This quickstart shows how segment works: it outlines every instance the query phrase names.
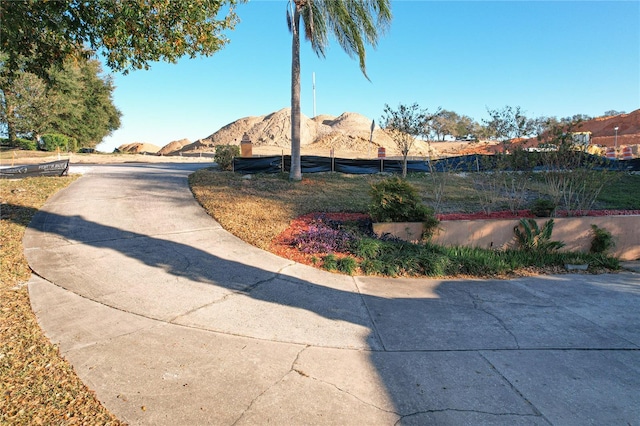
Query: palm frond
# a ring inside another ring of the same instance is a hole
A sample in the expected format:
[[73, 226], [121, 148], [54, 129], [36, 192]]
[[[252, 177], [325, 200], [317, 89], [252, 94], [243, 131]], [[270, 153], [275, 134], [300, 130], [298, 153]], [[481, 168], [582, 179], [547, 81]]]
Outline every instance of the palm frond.
[[324, 58], [329, 41], [329, 33], [333, 36], [345, 52], [352, 58], [358, 58], [361, 70], [368, 79], [366, 71], [366, 46], [369, 45], [375, 48], [380, 37], [389, 27], [391, 20], [390, 0], [308, 0], [295, 2], [298, 8], [304, 23], [305, 37], [310, 42], [315, 53]]

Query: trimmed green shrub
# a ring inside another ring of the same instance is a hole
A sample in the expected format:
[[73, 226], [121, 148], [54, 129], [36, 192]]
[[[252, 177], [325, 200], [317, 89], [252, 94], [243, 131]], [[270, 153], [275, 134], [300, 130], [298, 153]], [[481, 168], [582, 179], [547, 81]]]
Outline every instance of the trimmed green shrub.
[[323, 266], [325, 270], [332, 271], [336, 271], [338, 268], [338, 260], [334, 254], [328, 254], [322, 258], [323, 262]]
[[606, 268], [612, 270], [619, 270], [621, 266], [619, 258], [615, 257], [608, 256], [604, 253], [594, 253], [589, 255], [589, 259], [588, 262], [589, 266], [594, 268], [601, 267]]
[[46, 151], [55, 151], [59, 148], [60, 150], [76, 152], [77, 148], [77, 143], [74, 139], [62, 134], [46, 134], [41, 137], [43, 145], [42, 149]]
[[555, 202], [549, 199], [541, 198], [534, 201], [530, 210], [537, 217], [551, 217], [557, 206]]
[[15, 145], [11, 145], [9, 138], [0, 138], [0, 145], [10, 147], [16, 147], [25, 150], [37, 150], [38, 146], [37, 142], [29, 139], [17, 138]]
[[383, 263], [379, 260], [373, 259], [365, 259], [361, 262], [360, 267], [363, 273], [367, 275], [383, 275], [384, 267]]
[[433, 232], [439, 223], [432, 209], [422, 203], [421, 198], [416, 188], [407, 181], [395, 176], [371, 185], [370, 191], [369, 191], [372, 201], [369, 207], [369, 212], [374, 222], [423, 222], [425, 225], [425, 232], [426, 236], [430, 236]]
[[233, 158], [240, 155], [240, 147], [237, 145], [216, 145], [215, 150], [214, 161], [219, 165], [220, 169], [229, 171], [233, 169]]
[[362, 237], [363, 238], [356, 239], [351, 245], [351, 250], [356, 256], [364, 258], [376, 258], [380, 254], [383, 249], [383, 242], [378, 239]]
[[18, 138], [17, 141], [18, 147], [24, 150], [36, 150], [38, 149], [38, 145], [36, 141], [27, 139]]

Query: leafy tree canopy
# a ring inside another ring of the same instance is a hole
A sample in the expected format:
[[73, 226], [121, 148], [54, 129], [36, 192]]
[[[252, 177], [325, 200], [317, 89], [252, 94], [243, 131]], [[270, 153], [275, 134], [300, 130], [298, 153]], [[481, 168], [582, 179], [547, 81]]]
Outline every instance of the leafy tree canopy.
[[[422, 109], [417, 103], [409, 104], [399, 104], [397, 109], [392, 109], [389, 105], [385, 104], [384, 113], [380, 121], [381, 128], [392, 138], [403, 157], [403, 178], [406, 177], [407, 169], [407, 157], [414, 144], [417, 137], [426, 133], [430, 122], [435, 116], [428, 113], [428, 109]], [[436, 116], [440, 111], [439, 109]]]
[[52, 68], [45, 78], [49, 83], [32, 73], [22, 71], [17, 73], [10, 79], [0, 74], [0, 122], [8, 133], [11, 144], [16, 145], [18, 136], [31, 138], [38, 140], [38, 136], [48, 133], [60, 134], [73, 139], [82, 147], [95, 147], [102, 139], [120, 126], [120, 113], [114, 105], [111, 97], [114, 87], [111, 78], [101, 76], [102, 71], [100, 63], [96, 60], [66, 60], [61, 68]]
[[514, 139], [532, 135], [535, 128], [533, 119], [528, 118], [520, 106], [512, 107], [508, 105], [501, 109], [487, 110], [491, 120], [484, 120], [485, 124], [492, 136], [506, 143]]
[[62, 69], [55, 69], [50, 73], [51, 87], [49, 92], [56, 100], [51, 119], [45, 131], [62, 134], [72, 137], [77, 140], [79, 147], [95, 147], [103, 138], [119, 128], [121, 112], [112, 103], [112, 93], [115, 87], [110, 76], [101, 77], [102, 68], [97, 60], [79, 61], [69, 61], [65, 62]]
[[6, 78], [0, 77], [0, 130], [4, 133], [10, 133], [11, 144], [18, 145], [17, 135], [22, 136], [32, 135], [45, 128], [49, 122], [50, 112], [54, 105], [52, 98], [47, 95], [47, 87], [43, 80], [34, 74], [26, 72], [16, 73], [9, 86]]
[[[94, 51], [100, 51], [106, 58], [107, 65], [114, 70], [126, 72], [133, 69], [149, 68], [149, 62], [162, 60], [173, 62], [185, 55], [193, 57], [199, 54], [210, 55], [221, 49], [228, 42], [223, 31], [233, 28], [237, 21], [233, 6], [242, 0], [94, 0], [90, 1], [70, 0], [49, 1], [35, 0], [0, 0], [0, 49], [8, 55], [4, 69], [11, 73], [21, 70], [29, 71], [44, 78], [52, 65], [61, 65], [70, 56], [85, 56]], [[221, 18], [217, 16], [223, 11], [227, 12]]]

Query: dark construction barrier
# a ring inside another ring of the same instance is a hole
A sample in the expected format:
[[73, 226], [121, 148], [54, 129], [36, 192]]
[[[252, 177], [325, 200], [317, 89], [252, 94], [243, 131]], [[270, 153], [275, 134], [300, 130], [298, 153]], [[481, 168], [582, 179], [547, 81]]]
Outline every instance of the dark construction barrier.
[[[352, 174], [402, 173], [402, 159], [350, 159], [313, 156], [301, 156], [301, 173], [336, 172]], [[493, 155], [467, 155], [444, 158], [431, 161], [427, 160], [408, 160], [407, 165], [407, 172], [412, 173], [418, 172], [427, 173], [431, 171], [440, 172], [478, 172], [496, 170], [498, 157]], [[281, 156], [258, 157], [248, 158], [235, 158], [233, 162], [234, 171], [240, 173], [247, 174], [289, 172], [291, 165], [291, 156]], [[629, 160], [614, 160], [585, 154], [583, 164], [589, 164], [589, 167], [606, 170], [634, 171], [640, 171], [640, 158]], [[526, 165], [518, 170], [541, 170], [545, 167], [542, 156], [538, 153], [531, 153], [526, 156]]]
[[68, 173], [69, 165], [69, 159], [65, 160], [60, 160], [43, 164], [29, 165], [25, 165], [0, 169], [0, 178], [18, 179], [19, 178], [41, 176], [63, 176]]

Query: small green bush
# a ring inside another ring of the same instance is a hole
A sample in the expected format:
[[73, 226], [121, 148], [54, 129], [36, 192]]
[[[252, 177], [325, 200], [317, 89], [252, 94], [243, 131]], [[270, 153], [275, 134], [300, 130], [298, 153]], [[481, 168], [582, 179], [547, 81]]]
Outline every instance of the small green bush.
[[557, 206], [555, 202], [549, 199], [541, 198], [534, 201], [534, 202], [530, 210], [537, 217], [548, 217], [552, 216], [552, 215], [555, 210]]
[[371, 185], [370, 194], [372, 200], [369, 209], [369, 213], [375, 222], [423, 222], [425, 225], [425, 232], [426, 236], [430, 236], [433, 232], [439, 223], [432, 209], [423, 204], [416, 188], [407, 181], [395, 176]]
[[11, 144], [9, 138], [0, 138], [0, 145], [10, 147], [16, 147], [25, 150], [37, 150], [38, 147], [37, 142], [29, 139], [17, 138], [15, 144]]
[[384, 267], [383, 263], [379, 260], [373, 259], [365, 259], [361, 262], [360, 267], [363, 273], [367, 275], [383, 275]]
[[619, 258], [615, 257], [608, 256], [603, 253], [593, 253], [589, 255], [588, 263], [590, 267], [601, 267], [612, 270], [619, 270], [621, 266]]
[[615, 242], [611, 233], [605, 229], [592, 224], [591, 227], [594, 235], [591, 244], [589, 252], [593, 254], [604, 254], [615, 246]]
[[355, 240], [351, 246], [351, 251], [357, 256], [363, 258], [376, 258], [381, 253], [383, 242], [377, 239], [373, 238], [367, 238], [363, 237]]
[[338, 260], [334, 254], [328, 254], [322, 258], [323, 262], [323, 266], [325, 270], [332, 271], [336, 271], [338, 268]]
[[24, 150], [36, 150], [38, 149], [38, 145], [36, 141], [27, 139], [18, 138], [17, 141], [18, 147]]
[[337, 269], [341, 272], [350, 275], [354, 274], [358, 266], [357, 261], [352, 257], [349, 256], [342, 258], [337, 261]]
[[226, 170], [229, 171], [233, 169], [233, 158], [240, 155], [240, 147], [237, 145], [216, 145], [215, 150], [214, 160], [222, 170]]
[[77, 147], [77, 143], [74, 139], [62, 134], [46, 134], [41, 137], [43, 145], [42, 149], [46, 151], [55, 151], [59, 148], [60, 150], [69, 151], [76, 151]]

